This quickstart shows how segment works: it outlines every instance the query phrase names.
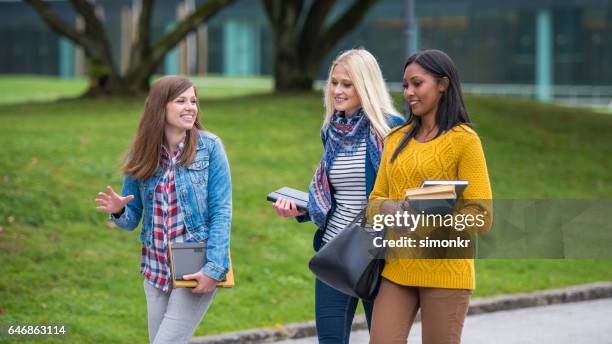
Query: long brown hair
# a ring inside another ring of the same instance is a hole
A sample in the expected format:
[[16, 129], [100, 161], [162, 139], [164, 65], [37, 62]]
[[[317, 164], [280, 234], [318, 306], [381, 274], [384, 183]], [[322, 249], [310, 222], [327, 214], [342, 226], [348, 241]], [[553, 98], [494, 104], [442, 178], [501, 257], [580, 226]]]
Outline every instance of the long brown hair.
[[192, 82], [185, 78], [177, 76], [165, 76], [156, 81], [152, 87], [145, 102], [145, 107], [141, 117], [138, 129], [127, 155], [123, 173], [137, 179], [142, 179], [154, 176], [158, 167], [162, 151], [162, 146], [165, 142], [166, 106], [169, 102], [175, 99], [182, 93], [193, 86], [196, 95], [197, 111], [194, 126], [186, 132], [185, 144], [180, 159], [180, 164], [185, 167], [192, 162], [195, 156], [198, 138], [198, 130], [202, 128], [199, 118], [199, 112], [200, 106], [195, 87]]

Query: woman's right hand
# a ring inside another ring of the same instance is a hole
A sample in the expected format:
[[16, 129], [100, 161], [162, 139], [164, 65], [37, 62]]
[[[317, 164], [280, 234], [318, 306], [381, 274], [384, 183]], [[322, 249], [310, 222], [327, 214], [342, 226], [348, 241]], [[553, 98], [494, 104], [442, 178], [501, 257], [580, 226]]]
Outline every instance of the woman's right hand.
[[135, 197], [132, 195], [128, 195], [123, 197], [115, 192], [113, 190], [110, 186], [107, 186], [107, 193], [101, 192], [98, 193], [98, 197], [95, 201], [100, 205], [96, 207], [96, 210], [110, 214], [115, 214], [120, 213], [129, 201], [130, 201]]
[[294, 201], [288, 200], [281, 197], [272, 205], [276, 211], [278, 216], [285, 217], [293, 217], [302, 216], [306, 214], [306, 212], [298, 210], [296, 205]]

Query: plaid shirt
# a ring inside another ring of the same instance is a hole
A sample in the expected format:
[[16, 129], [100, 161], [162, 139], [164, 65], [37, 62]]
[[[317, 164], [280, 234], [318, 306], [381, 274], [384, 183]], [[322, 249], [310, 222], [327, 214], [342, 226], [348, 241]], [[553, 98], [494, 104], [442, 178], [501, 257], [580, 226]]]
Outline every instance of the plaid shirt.
[[162, 175], [156, 187], [153, 208], [153, 247], [146, 247], [143, 243], [142, 248], [141, 273], [150, 284], [165, 292], [169, 291], [172, 282], [169, 258], [168, 242], [187, 242], [191, 235], [184, 229], [183, 220], [184, 216], [180, 208], [176, 193], [174, 174], [174, 169], [182, 152], [185, 143], [180, 143], [172, 156], [163, 145], [161, 160]]

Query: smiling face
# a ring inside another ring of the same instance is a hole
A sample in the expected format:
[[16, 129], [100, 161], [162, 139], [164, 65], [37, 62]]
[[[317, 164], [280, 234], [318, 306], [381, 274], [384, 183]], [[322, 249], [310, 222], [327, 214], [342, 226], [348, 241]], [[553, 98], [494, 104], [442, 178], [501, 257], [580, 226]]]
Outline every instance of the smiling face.
[[352, 115], [355, 111], [361, 107], [361, 102], [350, 77], [343, 65], [337, 64], [333, 69], [331, 74], [330, 83], [328, 86], [331, 98], [334, 100], [334, 107], [336, 111], [342, 111], [348, 116]]
[[417, 63], [411, 63], [406, 68], [404, 72], [403, 83], [404, 88], [403, 95], [404, 99], [409, 105], [412, 113], [416, 116], [422, 117], [429, 116], [435, 116], [440, 99], [448, 84], [448, 78], [438, 79], [428, 72]]
[[198, 111], [197, 99], [194, 88], [190, 87], [177, 97], [166, 104], [166, 129], [179, 132], [184, 132], [192, 128], [195, 122]]

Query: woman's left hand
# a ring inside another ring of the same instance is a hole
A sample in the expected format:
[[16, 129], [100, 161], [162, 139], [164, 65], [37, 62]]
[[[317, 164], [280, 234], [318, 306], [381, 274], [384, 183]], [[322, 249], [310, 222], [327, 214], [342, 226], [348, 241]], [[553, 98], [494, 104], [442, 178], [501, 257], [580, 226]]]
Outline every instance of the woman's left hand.
[[205, 294], [210, 293], [215, 290], [218, 281], [200, 272], [193, 274], [183, 275], [183, 279], [188, 280], [197, 280], [198, 284], [195, 288], [192, 289], [192, 293]]

